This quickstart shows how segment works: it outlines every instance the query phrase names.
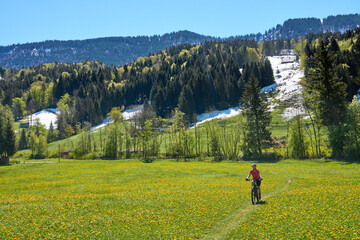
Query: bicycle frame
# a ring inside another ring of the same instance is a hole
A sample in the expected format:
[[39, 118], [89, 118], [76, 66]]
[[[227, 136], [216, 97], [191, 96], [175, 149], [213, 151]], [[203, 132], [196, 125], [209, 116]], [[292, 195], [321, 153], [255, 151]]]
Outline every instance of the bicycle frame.
[[255, 180], [253, 178], [252, 181], [252, 188], [256, 188], [257, 190], [258, 186], [259, 185], [257, 185]]
[[256, 199], [258, 203], [259, 201], [259, 186], [257, 185], [255, 180], [253, 179], [252, 178], [252, 183], [251, 198], [253, 204], [255, 204], [255, 199]]

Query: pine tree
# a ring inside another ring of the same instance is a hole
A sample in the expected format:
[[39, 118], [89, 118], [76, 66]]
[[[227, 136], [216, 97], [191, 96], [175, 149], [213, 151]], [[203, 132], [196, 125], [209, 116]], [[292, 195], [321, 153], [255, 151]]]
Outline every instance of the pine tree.
[[268, 129], [271, 119], [270, 113], [268, 109], [268, 105], [265, 100], [265, 95], [261, 91], [258, 80], [252, 74], [249, 80], [245, 87], [241, 101], [244, 109], [244, 114], [246, 118], [246, 127], [247, 133], [245, 141], [244, 152], [245, 156], [252, 157], [258, 157], [262, 156], [262, 150], [264, 146], [265, 141], [270, 141], [270, 137], [271, 133]]
[[28, 146], [28, 138], [27, 140], [25, 129], [22, 129], [21, 134], [19, 141], [19, 150], [22, 150], [27, 148]]
[[329, 139], [330, 145], [333, 151], [333, 157], [341, 157], [343, 153], [345, 144], [344, 131], [343, 127], [346, 110], [347, 101], [346, 100], [346, 84], [339, 79], [336, 73], [338, 67], [334, 65], [335, 58], [335, 54], [328, 51], [325, 42], [321, 41], [319, 46], [316, 50], [315, 55], [315, 60], [307, 78], [305, 88], [309, 92], [316, 97], [316, 106], [319, 110], [322, 123], [329, 129]]
[[185, 85], [185, 86], [181, 92], [179, 99], [179, 110], [183, 112], [187, 118], [187, 120], [191, 120], [188, 118], [193, 115], [195, 106], [194, 107], [195, 103], [193, 99], [193, 93], [189, 85]]
[[346, 118], [346, 143], [345, 147], [346, 155], [347, 158], [355, 159], [359, 159], [360, 157], [360, 105], [356, 96], [355, 97], [354, 95], [353, 100], [349, 106], [348, 107]]
[[52, 121], [51, 121], [47, 136], [47, 142], [50, 143], [54, 141], [56, 137], [55, 134], [53, 125]]
[[13, 125], [14, 120], [13, 119], [13, 115], [10, 109], [9, 108], [5, 108], [0, 105], [0, 156], [3, 157], [7, 158], [13, 155], [16, 151], [16, 140], [15, 133]]
[[4, 117], [2, 109], [2, 107], [0, 104], [0, 114], [1, 112], [3, 116], [0, 115], [0, 158], [5, 152], [5, 148], [6, 140], [4, 131], [5, 129], [5, 124]]

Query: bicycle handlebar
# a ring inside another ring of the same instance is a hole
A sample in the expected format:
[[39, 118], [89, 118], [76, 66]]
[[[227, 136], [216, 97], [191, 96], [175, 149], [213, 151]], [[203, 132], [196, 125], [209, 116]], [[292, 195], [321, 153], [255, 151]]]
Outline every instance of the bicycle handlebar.
[[[261, 178], [259, 179], [250, 179], [252, 180], [258, 180], [262, 181], [264, 179]], [[250, 181], [251, 180], [247, 178], [245, 178], [246, 181]]]

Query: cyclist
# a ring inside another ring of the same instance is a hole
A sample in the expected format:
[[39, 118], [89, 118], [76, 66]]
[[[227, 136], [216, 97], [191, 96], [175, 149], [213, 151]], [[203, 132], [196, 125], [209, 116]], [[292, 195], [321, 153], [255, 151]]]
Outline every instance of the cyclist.
[[255, 182], [256, 180], [256, 183], [259, 188], [258, 187], [259, 191], [259, 199], [261, 199], [261, 192], [260, 187], [262, 178], [258, 169], [256, 168], [257, 166], [254, 162], [252, 165], [252, 169], [249, 173], [249, 174], [246, 179], [248, 181], [251, 174], [252, 176], [252, 178]]

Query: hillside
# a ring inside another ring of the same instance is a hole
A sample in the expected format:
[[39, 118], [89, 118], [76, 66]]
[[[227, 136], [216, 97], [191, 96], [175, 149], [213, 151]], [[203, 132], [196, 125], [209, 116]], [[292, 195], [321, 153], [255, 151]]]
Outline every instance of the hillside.
[[130, 62], [142, 56], [146, 56], [150, 53], [152, 53], [169, 48], [172, 46], [183, 44], [200, 44], [206, 41], [216, 40], [216, 38], [197, 34], [187, 31], [180, 31], [162, 35], [130, 37], [111, 37], [82, 40], [58, 41], [49, 41], [23, 44], [19, 44], [8, 46], [0, 46], [0, 66], [11, 68], [19, 69], [23, 67], [27, 68], [45, 63], [55, 62], [68, 63], [74, 63], [86, 60], [94, 61], [99, 60], [106, 64], [113, 65], [118, 65]]
[[262, 41], [266, 40], [268, 41], [273, 40], [293, 38], [298, 39], [296, 38], [303, 37], [310, 33], [318, 33], [322, 32], [324, 33], [328, 31], [333, 32], [338, 32], [342, 33], [360, 26], [360, 14], [350, 14], [346, 15], [329, 16], [323, 19], [317, 18], [298, 18], [285, 20], [283, 24], [279, 24], [275, 27], [271, 28], [264, 33], [252, 34], [242, 36], [238, 36], [234, 38], [247, 39], [253, 39], [257, 41]]
[[[180, 45], [152, 55], [140, 58], [136, 61], [119, 67], [109, 66], [99, 62], [86, 61], [75, 64], [51, 63], [17, 71], [0, 67], [0, 75], [5, 81], [0, 81], [1, 99], [2, 105], [13, 105], [13, 98], [21, 98], [26, 110], [33, 113], [49, 107], [59, 107], [60, 102], [65, 103], [71, 116], [68, 120], [74, 128], [76, 123], [86, 121], [96, 125], [101, 122], [112, 107], [124, 106], [126, 109], [132, 105], [143, 104], [145, 100], [150, 100], [157, 115], [163, 117], [168, 117], [173, 109], [177, 107], [186, 114], [188, 119], [192, 118], [194, 113], [201, 113], [215, 109], [223, 109], [238, 105], [245, 84], [252, 72], [257, 77], [262, 88], [273, 83], [273, 73], [269, 61], [260, 61], [259, 44], [254, 41], [242, 40], [209, 42], [201, 45]], [[15, 118], [22, 117], [22, 111], [16, 108]], [[243, 67], [243, 74], [238, 70]], [[67, 94], [67, 101], [63, 100]]]
[[[119, 65], [128, 63], [142, 56], [146, 56], [150, 53], [155, 53], [160, 50], [183, 44], [200, 44], [209, 41], [220, 40], [219, 38], [202, 35], [187, 31], [180, 31], [162, 35], [130, 37], [110, 37], [82, 40], [58, 41], [50, 41], [22, 44], [16, 44], [9, 46], [0, 46], [0, 67], [19, 69], [23, 67], [27, 68], [45, 63], [55, 62], [64, 63], [77, 63], [86, 60], [94, 61], [98, 60], [109, 65]], [[231, 37], [222, 40], [244, 39], [249, 39], [258, 41], [294, 38], [296, 39], [309, 33], [316, 33], [329, 31], [342, 33], [348, 30], [352, 30], [360, 25], [360, 16], [357, 14], [330, 16], [324, 19], [314, 18], [299, 18], [286, 20], [283, 25], [279, 24], [264, 33], [251, 34]]]

